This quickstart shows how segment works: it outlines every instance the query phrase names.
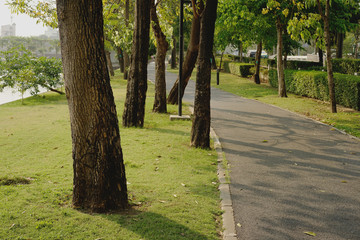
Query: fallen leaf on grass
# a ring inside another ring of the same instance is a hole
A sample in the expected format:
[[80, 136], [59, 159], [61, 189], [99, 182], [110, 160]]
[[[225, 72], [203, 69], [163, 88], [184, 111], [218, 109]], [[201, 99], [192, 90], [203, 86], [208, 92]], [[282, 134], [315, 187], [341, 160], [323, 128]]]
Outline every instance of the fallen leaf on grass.
[[186, 184], [182, 183], [180, 184], [184, 187], [186, 187]]
[[239, 223], [237, 223], [237, 226], [240, 228], [243, 226]]
[[313, 232], [303, 232], [307, 235], [311, 236], [315, 236], [317, 235]]

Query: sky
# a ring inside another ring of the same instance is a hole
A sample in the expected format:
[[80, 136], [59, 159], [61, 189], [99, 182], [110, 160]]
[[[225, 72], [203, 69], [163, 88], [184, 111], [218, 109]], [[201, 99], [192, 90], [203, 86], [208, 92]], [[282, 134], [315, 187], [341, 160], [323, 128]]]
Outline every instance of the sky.
[[10, 10], [6, 4], [5, 6], [6, 0], [0, 0], [0, 26], [2, 25], [6, 25], [11, 23], [11, 16], [13, 16], [12, 23], [16, 23], [16, 36], [38, 36], [44, 34], [46, 27], [43, 27], [42, 23], [36, 24], [36, 20], [31, 18], [24, 14], [18, 14], [20, 15], [12, 14], [11, 14]]

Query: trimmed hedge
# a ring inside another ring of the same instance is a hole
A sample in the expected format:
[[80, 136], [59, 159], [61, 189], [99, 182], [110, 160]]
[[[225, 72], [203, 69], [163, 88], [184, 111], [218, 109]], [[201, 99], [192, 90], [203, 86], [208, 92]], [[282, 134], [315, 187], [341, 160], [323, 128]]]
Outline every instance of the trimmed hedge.
[[[318, 62], [302, 61], [295, 61], [291, 60], [290, 62], [288, 59], [286, 69], [293, 70], [298, 70], [299, 68], [302, 70], [319, 70], [323, 69], [323, 68], [322, 64]], [[265, 59], [263, 60], [262, 61], [262, 65], [270, 66], [271, 67], [275, 68], [277, 67], [277, 63], [276, 59]]]
[[[327, 76], [327, 72], [313, 71], [305, 71], [285, 70], [285, 82], [287, 91], [300, 95], [314, 98], [326, 101], [330, 100], [329, 99], [329, 94]], [[335, 88], [336, 102], [346, 107], [352, 108], [356, 110], [360, 110], [360, 77], [351, 75], [335, 73], [334, 76]], [[271, 86], [276, 87], [278, 86], [277, 74], [276, 70], [269, 70], [269, 81]]]
[[334, 72], [336, 72], [344, 74], [349, 74], [353, 75], [356, 73], [360, 73], [360, 59], [332, 59], [333, 69]]
[[229, 66], [230, 73], [234, 74], [239, 76], [246, 77], [249, 75], [250, 75], [250, 68], [255, 66], [253, 65], [255, 64], [247, 63], [239, 63], [233, 62], [228, 64]]
[[[224, 60], [223, 59], [221, 68], [225, 71], [223, 72], [231, 73], [239, 76], [246, 77], [249, 75], [250, 75], [250, 68], [255, 66], [254, 65], [254, 64], [249, 63], [245, 63], [233, 62], [228, 60]], [[216, 58], [216, 62], [217, 66], [220, 66], [220, 58]]]

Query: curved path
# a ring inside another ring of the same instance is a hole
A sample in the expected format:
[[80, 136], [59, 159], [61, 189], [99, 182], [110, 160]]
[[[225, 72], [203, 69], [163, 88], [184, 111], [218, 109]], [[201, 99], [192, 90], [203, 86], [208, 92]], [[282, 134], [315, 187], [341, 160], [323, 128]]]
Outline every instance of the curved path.
[[[329, 126], [314, 121], [282, 109], [255, 101], [246, 99], [212, 88], [211, 107], [212, 125], [220, 139], [226, 158], [230, 165], [230, 172], [231, 182], [230, 187], [238, 239], [246, 240], [315, 239], [360, 239], [360, 141], [347, 135], [343, 134]], [[194, 82], [190, 82], [185, 93], [184, 101], [193, 102], [194, 90]], [[171, 88], [176, 78], [176, 74], [167, 73], [167, 87]], [[152, 63], [149, 67], [149, 78], [154, 80]]]

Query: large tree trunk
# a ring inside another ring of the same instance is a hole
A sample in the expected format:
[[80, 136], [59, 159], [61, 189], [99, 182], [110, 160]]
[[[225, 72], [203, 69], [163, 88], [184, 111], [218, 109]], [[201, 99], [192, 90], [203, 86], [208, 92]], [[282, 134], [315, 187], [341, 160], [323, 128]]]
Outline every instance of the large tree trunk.
[[[200, 16], [203, 10], [203, 3], [201, 0], [198, 5], [194, 6], [194, 0], [193, 1], [193, 18], [192, 22], [190, 40], [189, 44], [183, 65], [182, 70], [182, 77], [183, 83], [182, 81], [181, 97], [183, 96], [184, 92], [196, 63], [199, 49], [200, 29]], [[170, 104], [178, 104], [178, 85], [179, 79], [177, 79], [172, 88], [168, 96], [167, 101]]]
[[136, 0], [135, 9], [135, 25], [133, 37], [132, 54], [132, 58], [128, 83], [127, 86], [127, 91], [124, 111], [123, 116], [123, 126], [128, 127], [143, 127], [145, 111], [145, 105], [147, 86], [147, 68], [149, 44], [150, 14], [150, 2], [146, 0]]
[[346, 34], [342, 33], [337, 33], [337, 45], [336, 54], [336, 58], [342, 58], [343, 54], [343, 47], [344, 35]]
[[[123, 77], [126, 81], [128, 79], [130, 63], [130, 60], [128, 52], [125, 50], [123, 51], [124, 65], [124, 72]], [[126, 28], [128, 27], [129, 23], [129, 0], [126, 0], [125, 5], [125, 24]]]
[[173, 41], [173, 47], [171, 57], [171, 69], [175, 69], [177, 65], [176, 60], [176, 40], [175, 36], [172, 37]]
[[243, 62], [243, 45], [241, 41], [239, 45], [239, 50], [240, 62]]
[[280, 18], [277, 18], [276, 22], [277, 36], [277, 64], [278, 84], [278, 93], [279, 97], [287, 97], [286, 93], [286, 89], [284, 75], [284, 70], [282, 54], [283, 50], [283, 44], [282, 33], [283, 29]]
[[207, 0], [206, 5], [201, 20], [200, 43], [199, 49], [197, 78], [196, 81], [196, 86], [194, 110], [194, 115], [191, 134], [191, 145], [195, 147], [206, 148], [210, 148], [210, 90], [211, 68], [210, 58], [211, 58], [213, 46], [214, 33], [217, 5], [218, 0]]
[[122, 74], [124, 71], [124, 63], [123, 52], [121, 48], [120, 47], [116, 47], [117, 54], [117, 58], [119, 63], [120, 71]]
[[95, 212], [103, 212], [109, 210], [127, 208], [128, 202], [126, 180], [119, 131], [117, 113], [107, 68], [104, 46], [102, 0], [75, 1], [57, 0], [57, 11], [59, 26], [65, 86], [69, 107], [72, 137], [74, 178], [73, 183], [73, 207], [85, 208]]
[[111, 60], [110, 51], [105, 50], [106, 57], [107, 67], [108, 65], [108, 70], [111, 76], [114, 76], [115, 75], [113, 67]]
[[337, 111], [336, 107], [335, 86], [333, 76], [332, 64], [331, 49], [330, 28], [329, 24], [330, 10], [330, 5], [329, 0], [326, 0], [325, 13], [324, 18], [323, 16], [324, 22], [324, 30], [327, 55], [326, 53], [327, 66], [328, 84], [329, 92], [329, 96], [331, 105], [331, 109], [332, 113], [336, 113]]
[[166, 53], [169, 45], [166, 39], [166, 37], [162, 31], [156, 11], [156, 6], [154, 2], [156, 0], [151, 0], [151, 10], [150, 14], [152, 22], [152, 27], [155, 37], [157, 45], [157, 48], [155, 62], [155, 96], [153, 108], [153, 112], [163, 113], [167, 113], [166, 91], [165, 68], [165, 63]]
[[262, 45], [262, 41], [260, 41], [257, 46], [257, 49], [255, 59], [255, 68], [254, 81], [256, 84], [260, 84], [260, 65], [261, 57]]

